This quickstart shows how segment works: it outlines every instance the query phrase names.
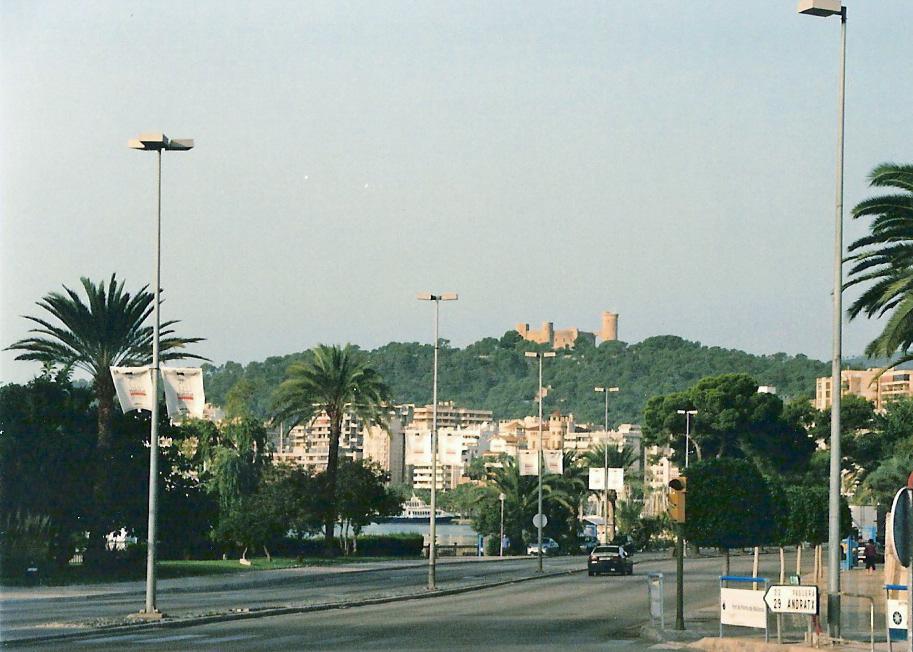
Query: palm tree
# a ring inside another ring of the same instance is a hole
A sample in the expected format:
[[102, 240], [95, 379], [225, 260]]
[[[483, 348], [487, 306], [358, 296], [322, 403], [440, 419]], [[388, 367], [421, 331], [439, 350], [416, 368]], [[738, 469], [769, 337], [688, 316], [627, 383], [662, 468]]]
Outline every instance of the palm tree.
[[327, 555], [334, 552], [333, 530], [336, 518], [335, 500], [340, 438], [343, 420], [347, 413], [355, 418], [362, 427], [379, 426], [386, 429], [390, 397], [389, 391], [380, 376], [357, 349], [349, 344], [344, 347], [319, 345], [312, 352], [313, 360], [294, 363], [288, 368], [286, 378], [277, 389], [274, 399], [274, 422], [284, 422], [289, 427], [308, 423], [320, 414], [326, 414], [330, 423], [328, 462], [326, 473], [327, 509], [324, 515], [325, 544]]
[[[620, 448], [602, 442], [589, 450], [582, 456], [583, 465], [590, 467], [597, 467], [620, 468], [625, 469], [626, 480], [629, 480], [627, 470], [639, 461], [639, 457], [634, 449], [629, 446], [625, 445]], [[607, 490], [606, 495], [611, 511], [611, 538], [614, 538], [616, 530], [616, 512], [617, 490]], [[635, 473], [639, 472], [638, 468]]]
[[[8, 346], [7, 350], [22, 351], [15, 359], [40, 361], [46, 364], [82, 369], [92, 377], [94, 394], [97, 404], [98, 450], [104, 455], [110, 450], [115, 390], [109, 367], [114, 366], [141, 366], [151, 363], [153, 327], [143, 325], [153, 310], [154, 295], [145, 286], [134, 295], [124, 291], [124, 286], [113, 273], [107, 288], [104, 281], [96, 285], [86, 277], [80, 279], [87, 298], [85, 303], [77, 292], [64, 286], [65, 293], [52, 292], [36, 303], [60, 323], [56, 324], [42, 317], [23, 316], [38, 326], [28, 332], [35, 334]], [[177, 321], [166, 321], [160, 327], [160, 359], [206, 359], [179, 350], [189, 344], [199, 342], [203, 338], [177, 338], [171, 328]]]
[[870, 234], [857, 240], [848, 247], [851, 254], [846, 260], [853, 262], [845, 288], [859, 284], [872, 283], [850, 307], [848, 311], [851, 320], [861, 314], [869, 318], [891, 314], [881, 334], [866, 347], [865, 354], [877, 357], [891, 357], [900, 351], [902, 357], [893, 364], [913, 360], [913, 276], [913, 165], [886, 163], [875, 167], [870, 176], [870, 186], [897, 189], [901, 192], [869, 198], [853, 208], [853, 217], [873, 217]]

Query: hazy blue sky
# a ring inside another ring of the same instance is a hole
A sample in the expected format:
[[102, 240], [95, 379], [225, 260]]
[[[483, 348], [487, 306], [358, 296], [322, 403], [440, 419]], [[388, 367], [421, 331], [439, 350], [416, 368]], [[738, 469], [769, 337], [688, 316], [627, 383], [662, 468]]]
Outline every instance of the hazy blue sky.
[[[180, 333], [208, 338], [196, 351], [221, 364], [349, 341], [371, 348], [392, 340], [431, 340], [432, 306], [414, 300], [417, 290], [458, 291], [462, 300], [442, 307], [442, 335], [461, 346], [524, 321], [596, 329], [602, 309], [620, 312], [620, 338], [629, 342], [668, 332], [722, 347], [829, 357], [839, 19], [799, 16], [793, 0], [732, 1], [472, 2], [55, 2], [4, 0], [0, 6], [0, 189], [3, 346], [25, 335], [36, 299], [85, 275], [100, 281], [116, 271], [133, 290], [151, 281], [154, 259], [154, 155], [128, 150], [126, 140], [145, 130], [196, 138], [196, 150], [165, 155], [163, 319], [181, 318]], [[913, 162], [913, 4], [907, 0], [849, 1], [846, 207], [869, 195], [865, 176], [880, 161]], [[860, 321], [845, 328], [846, 353], [859, 353], [879, 326]], [[2, 353], [0, 380], [26, 381], [38, 368]], [[848, 241], [864, 232], [864, 224], [848, 224]]]

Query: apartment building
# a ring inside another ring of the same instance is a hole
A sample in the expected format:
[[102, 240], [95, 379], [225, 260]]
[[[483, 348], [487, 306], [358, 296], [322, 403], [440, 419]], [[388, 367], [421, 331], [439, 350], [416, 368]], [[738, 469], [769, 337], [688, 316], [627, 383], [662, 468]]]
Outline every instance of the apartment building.
[[[439, 428], [469, 428], [493, 423], [493, 412], [489, 410], [482, 410], [455, 406], [453, 401], [440, 401], [437, 408], [437, 423]], [[431, 430], [433, 423], [433, 404], [413, 408], [408, 427]]]
[[[874, 368], [865, 370], [842, 370], [841, 375], [841, 396], [850, 394], [862, 397], [874, 403], [876, 411], [883, 411], [888, 403], [899, 398], [913, 397], [913, 370], [888, 369], [879, 377], [880, 369]], [[816, 378], [816, 388], [815, 407], [819, 410], [826, 410], [830, 408], [832, 400], [832, 378], [829, 376]]]

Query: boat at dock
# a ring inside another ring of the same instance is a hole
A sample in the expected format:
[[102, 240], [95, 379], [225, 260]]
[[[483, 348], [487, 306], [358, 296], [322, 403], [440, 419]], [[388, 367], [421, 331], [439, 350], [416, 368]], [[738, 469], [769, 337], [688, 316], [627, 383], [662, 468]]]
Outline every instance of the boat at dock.
[[[403, 503], [402, 508], [402, 512], [398, 515], [382, 519], [381, 522], [394, 523], [430, 522], [431, 512], [430, 506], [417, 496], [413, 495], [409, 500]], [[442, 510], [439, 508], [435, 510], [436, 514], [435, 522], [439, 523], [448, 523], [457, 518], [457, 515]]]

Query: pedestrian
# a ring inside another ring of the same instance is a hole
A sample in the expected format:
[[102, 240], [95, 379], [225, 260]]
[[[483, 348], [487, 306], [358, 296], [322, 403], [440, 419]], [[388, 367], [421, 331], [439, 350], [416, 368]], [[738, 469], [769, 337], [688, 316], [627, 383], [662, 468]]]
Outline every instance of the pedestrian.
[[864, 547], [864, 553], [865, 567], [868, 574], [875, 574], [876, 562], [877, 550], [873, 540], [869, 539]]

